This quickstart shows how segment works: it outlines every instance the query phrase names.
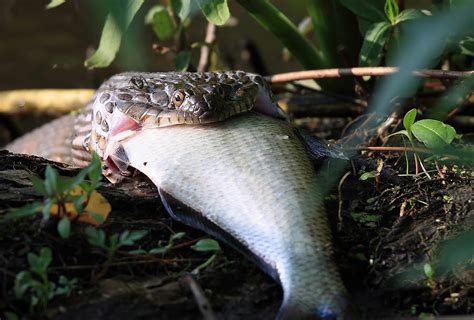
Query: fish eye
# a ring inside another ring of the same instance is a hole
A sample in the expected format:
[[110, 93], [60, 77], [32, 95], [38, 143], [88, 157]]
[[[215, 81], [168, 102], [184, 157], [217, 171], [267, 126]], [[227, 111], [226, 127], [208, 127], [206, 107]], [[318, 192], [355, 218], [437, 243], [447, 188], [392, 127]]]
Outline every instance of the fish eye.
[[175, 107], [175, 108], [179, 108], [181, 106], [184, 101], [185, 97], [185, 93], [181, 90], [178, 90], [173, 93], [172, 100]]

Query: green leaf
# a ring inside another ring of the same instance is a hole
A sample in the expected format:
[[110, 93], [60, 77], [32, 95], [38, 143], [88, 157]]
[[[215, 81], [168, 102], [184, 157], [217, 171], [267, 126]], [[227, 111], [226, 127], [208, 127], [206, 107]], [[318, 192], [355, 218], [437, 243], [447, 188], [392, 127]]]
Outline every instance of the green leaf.
[[426, 16], [427, 15], [423, 13], [423, 11], [415, 9], [407, 9], [403, 11], [396, 17], [395, 24], [398, 24], [405, 21], [411, 20], [422, 17]]
[[81, 170], [77, 175], [71, 178], [67, 177], [64, 177], [63, 180], [61, 188], [63, 192], [68, 192], [72, 190], [75, 187], [81, 184], [84, 179], [87, 173]]
[[19, 272], [16, 276], [14, 289], [16, 298], [22, 298], [23, 296], [30, 287], [32, 282], [34, 281], [30, 272], [24, 270], [24, 271]]
[[391, 24], [387, 22], [381, 22], [377, 23], [374, 23], [371, 27], [366, 33], [360, 53], [359, 60], [359, 66], [378, 66], [381, 60], [383, 52], [384, 47], [389, 38], [389, 31], [391, 27]]
[[106, 67], [110, 65], [114, 59], [120, 47], [123, 32], [127, 29], [136, 14], [144, 2], [144, 0], [126, 0], [126, 6], [127, 14], [123, 26], [120, 26], [112, 13], [108, 13], [102, 32], [101, 37], [97, 51], [88, 59], [84, 63], [87, 68], [97, 68]]
[[52, 196], [56, 194], [58, 191], [58, 178], [59, 174], [58, 174], [57, 170], [48, 165], [46, 168], [45, 175], [45, 189], [48, 196]]
[[410, 139], [412, 138], [412, 133], [411, 129], [414, 122], [416, 118], [417, 112], [416, 108], [413, 108], [406, 113], [403, 120], [403, 124], [407, 132], [409, 140]]
[[91, 212], [91, 216], [93, 220], [100, 224], [104, 223], [105, 221], [105, 220], [104, 216], [98, 213]]
[[51, 214], [51, 209], [52, 205], [56, 202], [53, 199], [49, 198], [48, 199], [47, 198], [43, 204], [42, 213], [44, 222], [45, 220], [46, 222], [49, 218]]
[[80, 194], [82, 195], [72, 196], [71, 199], [75, 210], [80, 216], [84, 211], [84, 205], [87, 198], [88, 197], [84, 194]]
[[218, 242], [212, 239], [201, 239], [195, 244], [190, 248], [194, 250], [201, 252], [216, 252], [221, 250], [220, 246]]
[[[340, 0], [341, 4], [343, 5], [355, 14], [355, 15], [371, 22], [377, 22], [386, 21], [386, 17], [382, 11], [380, 7], [381, 1], [357, 0]], [[382, 4], [383, 7], [383, 1]]]
[[43, 195], [46, 195], [46, 191], [44, 183], [44, 180], [40, 178], [37, 176], [31, 176], [30, 178], [34, 189], [39, 193]]
[[175, 242], [173, 241], [178, 240], [184, 237], [187, 234], [184, 232], [180, 232], [173, 234], [170, 238], [170, 242]]
[[62, 239], [68, 239], [70, 235], [71, 229], [71, 222], [68, 217], [63, 217], [59, 222], [57, 226], [57, 230]]
[[412, 132], [414, 136], [428, 148], [436, 149], [440, 149], [445, 147], [453, 141], [456, 136], [456, 132], [453, 127], [442, 122], [437, 120], [429, 119], [424, 119], [414, 123], [412, 126]]
[[84, 232], [85, 232], [88, 241], [91, 245], [104, 248], [106, 247], [105, 242], [105, 237], [106, 239], [105, 233], [103, 230], [99, 230], [93, 227], [89, 226], [87, 227], [86, 227]]
[[192, 1], [190, 0], [172, 0], [171, 3], [174, 11], [179, 18], [182, 22], [186, 20], [190, 14], [191, 13]]
[[175, 67], [177, 71], [183, 72], [187, 70], [191, 61], [191, 52], [189, 51], [183, 50], [178, 53], [174, 59], [174, 61]]
[[474, 36], [467, 36], [465, 37], [459, 41], [459, 48], [460, 53], [465, 55], [474, 56]]
[[11, 220], [29, 216], [36, 214], [41, 208], [42, 204], [38, 202], [33, 203], [20, 208], [14, 210], [6, 214], [3, 218], [5, 220]]
[[6, 320], [19, 320], [19, 319], [18, 315], [12, 312], [8, 311], [7, 310], [4, 314]]
[[46, 247], [42, 247], [40, 250], [39, 256], [33, 253], [28, 253], [27, 258], [28, 262], [30, 266], [30, 270], [35, 273], [42, 277], [46, 274], [46, 271], [48, 267], [52, 261], [52, 253], [50, 248]]
[[208, 21], [217, 25], [223, 25], [230, 17], [230, 12], [228, 7], [227, 0], [196, 0], [201, 10]]
[[374, 178], [380, 175], [380, 173], [376, 170], [372, 170], [374, 171], [364, 172], [359, 178], [359, 180], [364, 181], [370, 178]]
[[135, 241], [139, 240], [146, 236], [149, 232], [145, 230], [141, 230], [131, 231], [127, 230], [123, 232], [122, 232], [120, 236], [119, 242], [121, 245], [125, 245], [129, 246], [134, 245]]
[[63, 4], [64, 2], [65, 4], [65, 0], [52, 0], [47, 4], [46, 9], [51, 9], [59, 6]]
[[425, 263], [423, 267], [424, 271], [426, 277], [431, 280], [432, 278], [433, 280], [434, 272], [430, 264], [429, 263]]
[[147, 23], [150, 19], [149, 15], [151, 15], [151, 23], [153, 27], [153, 31], [160, 40], [166, 40], [172, 37], [176, 33], [177, 29], [175, 24], [170, 15], [168, 11], [165, 7], [160, 5], [155, 5], [157, 6], [152, 7], [148, 13], [145, 19]]
[[396, 19], [399, 13], [399, 8], [396, 0], [386, 0], [385, 3], [384, 10], [385, 14], [388, 19], [392, 24], [393, 25], [396, 23]]
[[169, 251], [171, 249], [167, 246], [163, 247], [152, 248], [149, 252], [149, 254], [163, 254]]

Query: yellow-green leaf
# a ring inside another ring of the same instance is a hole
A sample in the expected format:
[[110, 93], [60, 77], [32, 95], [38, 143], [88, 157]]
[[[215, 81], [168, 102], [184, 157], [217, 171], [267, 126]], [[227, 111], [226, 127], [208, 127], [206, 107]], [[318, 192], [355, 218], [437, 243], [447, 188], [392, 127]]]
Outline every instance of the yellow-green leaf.
[[228, 7], [227, 0], [197, 0], [199, 6], [201, 10], [209, 22], [213, 23], [217, 25], [223, 25], [230, 17], [230, 12]]
[[123, 32], [127, 29], [133, 18], [143, 4], [144, 0], [126, 0], [126, 19], [121, 27], [112, 13], [108, 13], [102, 32], [101, 37], [97, 51], [88, 59], [85, 62], [85, 66], [89, 68], [100, 68], [109, 66], [113, 61], [120, 47]]

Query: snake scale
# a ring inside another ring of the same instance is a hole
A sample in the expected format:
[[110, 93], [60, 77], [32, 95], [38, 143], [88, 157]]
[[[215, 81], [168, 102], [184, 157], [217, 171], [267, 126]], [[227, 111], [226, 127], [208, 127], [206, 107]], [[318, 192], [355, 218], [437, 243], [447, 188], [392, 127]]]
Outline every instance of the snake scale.
[[347, 294], [332, 258], [332, 241], [327, 219], [319, 194], [318, 180], [305, 142], [287, 122], [277, 118], [281, 113], [267, 84], [261, 76], [240, 71], [210, 73], [124, 73], [112, 77], [99, 88], [89, 105], [77, 116], [68, 115], [52, 122], [16, 140], [5, 148], [14, 152], [34, 154], [55, 160], [80, 166], [88, 164], [91, 150], [97, 152], [102, 160], [104, 175], [113, 182], [119, 181], [134, 168], [149, 177], [156, 185], [165, 207], [173, 218], [204, 231], [224, 241], [241, 252], [281, 284], [284, 293], [283, 302], [277, 317], [281, 319], [347, 319]]

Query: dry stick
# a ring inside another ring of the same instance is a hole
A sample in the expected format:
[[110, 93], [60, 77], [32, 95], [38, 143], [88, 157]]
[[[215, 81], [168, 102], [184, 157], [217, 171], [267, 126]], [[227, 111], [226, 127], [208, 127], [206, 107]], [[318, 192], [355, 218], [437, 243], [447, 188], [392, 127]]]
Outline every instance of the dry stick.
[[198, 64], [197, 71], [200, 72], [205, 72], [207, 69], [209, 64], [211, 53], [211, 47], [214, 42], [215, 42], [216, 36], [216, 26], [212, 23], [208, 23], [206, 31], [205, 42], [206, 45], [202, 45], [200, 52], [200, 58]]
[[[390, 75], [400, 72], [399, 68], [395, 67], [358, 67], [356, 68], [335, 68], [331, 69], [309, 70], [277, 74], [265, 77], [268, 82], [273, 83], [278, 83], [309, 79], [338, 78], [345, 76], [383, 76]], [[474, 75], [474, 71], [455, 71], [433, 70], [415, 70], [411, 73], [415, 76], [431, 78], [456, 79]]]
[[190, 289], [200, 310], [202, 315], [205, 320], [218, 320], [215, 314], [213, 311], [209, 301], [205, 295], [203, 290], [197, 282], [191, 275], [187, 275], [184, 280]]

